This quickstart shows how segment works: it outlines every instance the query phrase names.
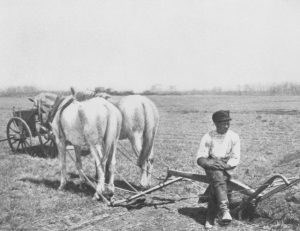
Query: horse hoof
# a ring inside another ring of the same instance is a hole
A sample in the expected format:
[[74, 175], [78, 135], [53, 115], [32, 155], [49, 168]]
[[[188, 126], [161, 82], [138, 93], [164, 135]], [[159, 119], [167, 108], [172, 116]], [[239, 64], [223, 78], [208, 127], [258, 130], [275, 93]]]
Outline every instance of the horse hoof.
[[60, 185], [58, 189], [60, 191], [64, 191], [65, 187], [65, 185]]
[[81, 190], [84, 190], [85, 188], [85, 181], [79, 180], [81, 181], [79, 181], [75, 183], [77, 187]]
[[152, 187], [149, 185], [144, 185], [140, 184], [140, 189], [144, 191], [145, 190], [149, 189]]
[[116, 200], [113, 194], [109, 199], [108, 197], [108, 199], [111, 205], [112, 204], [116, 201]]
[[78, 186], [81, 191], [85, 190], [84, 189], [84, 184], [83, 183], [79, 183]]
[[96, 192], [93, 197], [93, 200], [96, 201], [100, 200], [100, 197], [97, 192]]

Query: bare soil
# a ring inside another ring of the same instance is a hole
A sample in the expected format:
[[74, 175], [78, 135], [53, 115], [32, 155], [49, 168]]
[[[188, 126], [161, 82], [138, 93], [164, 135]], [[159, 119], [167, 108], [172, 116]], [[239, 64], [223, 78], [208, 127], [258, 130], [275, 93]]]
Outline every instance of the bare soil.
[[[65, 191], [58, 191], [59, 181], [59, 163], [57, 158], [49, 158], [38, 153], [32, 154], [12, 153], [6, 142], [1, 142], [0, 147], [0, 230], [204, 230], [206, 204], [198, 204], [198, 195], [203, 192], [207, 185], [201, 183], [187, 182], [179, 182], [146, 196], [144, 202], [125, 206], [109, 207], [100, 202], [92, 200], [94, 190], [86, 184], [83, 188], [79, 188], [79, 178], [72, 159], [68, 158], [69, 182]], [[178, 170], [204, 173], [195, 163], [195, 155], [201, 138], [208, 130], [213, 129], [211, 114], [215, 111], [221, 109], [230, 109], [232, 120], [231, 129], [239, 133], [242, 141], [242, 158], [241, 163], [237, 170], [238, 179], [255, 188], [259, 186], [272, 175], [279, 173], [289, 177], [300, 178], [300, 116], [299, 107], [300, 97], [234, 96], [155, 96], [151, 97], [158, 107], [160, 115], [160, 127], [154, 144], [155, 160], [155, 176], [165, 177], [167, 167]], [[300, 185], [296, 185], [288, 190], [277, 194], [258, 204], [255, 215], [252, 220], [234, 220], [227, 228], [216, 225], [215, 230], [300, 230]], [[31, 103], [25, 98], [0, 98], [0, 138], [6, 138], [5, 130], [8, 120], [12, 117], [11, 108], [24, 109], [32, 107]], [[125, 187], [121, 175], [134, 184], [138, 183], [139, 169], [118, 151], [116, 185]], [[92, 177], [95, 173], [89, 156], [84, 156], [83, 161], [86, 174]], [[119, 146], [134, 159], [128, 142], [122, 141]], [[115, 197], [119, 199], [129, 195], [122, 191], [116, 191]], [[155, 178], [153, 184], [160, 182]]]

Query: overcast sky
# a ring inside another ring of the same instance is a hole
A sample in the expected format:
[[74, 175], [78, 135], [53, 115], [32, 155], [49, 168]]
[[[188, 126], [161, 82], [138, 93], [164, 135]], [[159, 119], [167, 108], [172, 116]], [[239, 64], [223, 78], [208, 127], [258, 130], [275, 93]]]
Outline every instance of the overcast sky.
[[81, 89], [92, 89], [97, 86], [109, 87], [119, 90], [131, 89], [138, 92], [147, 89], [153, 84], [174, 85], [179, 89], [208, 89], [213, 87], [234, 88], [238, 85], [279, 83], [285, 81], [300, 82], [300, 0], [142, 0], [0, 0], [0, 89], [10, 86], [32, 85], [45, 89], [68, 89], [71, 85]]

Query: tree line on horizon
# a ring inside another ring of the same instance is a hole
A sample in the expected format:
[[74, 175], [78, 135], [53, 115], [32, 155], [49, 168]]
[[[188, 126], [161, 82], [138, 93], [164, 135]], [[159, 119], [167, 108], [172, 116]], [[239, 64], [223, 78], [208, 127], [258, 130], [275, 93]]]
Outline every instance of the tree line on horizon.
[[251, 85], [247, 84], [245, 85], [239, 86], [234, 90], [228, 90], [217, 87], [211, 89], [205, 90], [200, 90], [196, 89], [184, 91], [178, 91], [174, 86], [170, 86], [169, 88], [164, 90], [159, 87], [161, 85], [154, 85], [148, 90], [143, 92], [143, 94], [154, 95], [192, 95], [271, 95], [269, 96], [276, 95], [300, 95], [300, 83], [284, 82], [286, 83], [274, 84], [270, 86], [262, 85]]
[[[275, 84], [271, 86], [255, 85], [246, 85], [240, 86], [235, 90], [227, 90], [217, 87], [207, 90], [197, 90], [197, 89], [182, 91], [176, 90], [176, 87], [172, 86], [166, 89], [157, 86], [161, 85], [155, 85], [151, 86], [149, 90], [146, 90], [138, 94], [147, 95], [271, 95], [300, 95], [300, 83], [295, 83], [285, 82], [287, 83]], [[33, 86], [19, 86], [17, 87], [9, 87], [3, 90], [0, 90], [0, 97], [10, 97], [15, 96], [19, 97], [26, 96], [33, 96], [37, 94], [46, 91]], [[111, 95], [129, 95], [136, 94], [133, 90], [122, 91], [118, 91], [111, 88], [99, 87], [95, 87], [94, 92], [104, 92]], [[70, 89], [65, 91], [47, 91], [62, 95], [66, 95], [70, 94]]]

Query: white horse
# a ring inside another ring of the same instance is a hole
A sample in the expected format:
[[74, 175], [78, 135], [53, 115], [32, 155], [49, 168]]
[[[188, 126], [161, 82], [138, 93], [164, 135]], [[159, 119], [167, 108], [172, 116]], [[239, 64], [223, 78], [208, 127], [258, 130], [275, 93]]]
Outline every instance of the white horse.
[[[138, 159], [137, 164], [141, 170], [141, 177], [140, 184], [145, 188], [151, 187], [151, 176], [153, 168], [153, 145], [155, 136], [158, 128], [159, 122], [159, 114], [157, 108], [153, 102], [145, 96], [137, 95], [130, 95], [122, 97], [119, 101], [115, 102], [111, 100], [117, 107], [120, 111], [122, 115], [122, 125], [120, 137], [120, 140], [125, 139], [129, 140], [132, 146], [133, 150], [136, 155]], [[95, 95], [109, 100], [110, 96], [105, 93], [100, 93]]]
[[[69, 96], [61, 101], [55, 94], [42, 93], [31, 100], [38, 106], [41, 106], [43, 111], [47, 113], [54, 134], [59, 153], [61, 168], [61, 177], [59, 189], [63, 189], [66, 184], [66, 142], [70, 142], [74, 147], [76, 158], [76, 166], [78, 170], [81, 181], [84, 181], [84, 176], [82, 170], [82, 165], [80, 155], [81, 151], [81, 147], [88, 145], [96, 163], [96, 168], [99, 176], [94, 197], [98, 199], [100, 195], [104, 199], [102, 194], [113, 195], [114, 191], [114, 185], [115, 155], [121, 128], [122, 116], [119, 110], [111, 103], [99, 97], [94, 98], [81, 102], [74, 100], [73, 96]], [[105, 192], [105, 173], [108, 173], [108, 186]]]

